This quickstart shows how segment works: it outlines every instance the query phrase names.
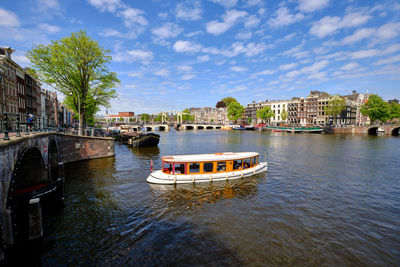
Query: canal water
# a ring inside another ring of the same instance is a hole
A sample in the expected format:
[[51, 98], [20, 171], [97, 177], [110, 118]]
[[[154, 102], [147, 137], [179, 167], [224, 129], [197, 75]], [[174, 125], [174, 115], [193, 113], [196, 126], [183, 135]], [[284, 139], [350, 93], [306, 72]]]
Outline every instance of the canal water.
[[[352, 265], [399, 266], [400, 257], [400, 138], [353, 135], [320, 135], [224, 131], [178, 131], [161, 133], [159, 148], [136, 149], [116, 144], [116, 157], [78, 162], [66, 166], [65, 208], [57, 215], [44, 241], [44, 251], [40, 259], [44, 266], [80, 265], [85, 266], [163, 266], [199, 265], [218, 266], [224, 265], [239, 266], [308, 265], [314, 266], [329, 265], [348, 266]], [[224, 151], [258, 151], [262, 158], [265, 152], [269, 165], [268, 173], [241, 180], [190, 185], [168, 186], [146, 184], [152, 158], [156, 169], [160, 169], [160, 158], [165, 155], [221, 152]]]

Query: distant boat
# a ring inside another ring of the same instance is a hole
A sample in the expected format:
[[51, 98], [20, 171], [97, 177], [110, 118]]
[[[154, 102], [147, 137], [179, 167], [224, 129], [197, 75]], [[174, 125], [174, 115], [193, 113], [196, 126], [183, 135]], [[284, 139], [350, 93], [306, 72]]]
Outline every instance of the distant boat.
[[125, 132], [120, 135], [120, 142], [136, 147], [146, 147], [157, 146], [159, 142], [160, 138], [160, 135], [153, 133], [132, 132]]

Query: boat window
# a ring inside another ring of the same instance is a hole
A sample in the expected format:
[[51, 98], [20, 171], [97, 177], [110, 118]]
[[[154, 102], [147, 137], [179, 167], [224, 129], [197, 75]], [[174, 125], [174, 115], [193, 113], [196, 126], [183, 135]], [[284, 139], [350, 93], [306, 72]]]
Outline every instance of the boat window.
[[252, 157], [252, 163], [253, 165], [257, 165], [257, 157]]
[[217, 165], [217, 172], [222, 171], [226, 171], [226, 162], [218, 162]]
[[198, 163], [190, 163], [189, 166], [189, 172], [192, 173], [199, 173], [200, 171], [200, 164]]
[[243, 162], [243, 168], [245, 169], [251, 167], [251, 158], [246, 158], [248, 159], [244, 159]]
[[214, 163], [212, 162], [207, 162], [203, 164], [203, 172], [208, 172], [206, 173], [210, 172], [213, 172], [213, 167]]
[[234, 160], [233, 163], [233, 170], [237, 170], [242, 169], [242, 160]]
[[172, 173], [172, 168], [173, 170], [172, 163], [164, 163], [163, 170], [164, 173]]
[[185, 164], [183, 163], [175, 163], [175, 174], [185, 174]]

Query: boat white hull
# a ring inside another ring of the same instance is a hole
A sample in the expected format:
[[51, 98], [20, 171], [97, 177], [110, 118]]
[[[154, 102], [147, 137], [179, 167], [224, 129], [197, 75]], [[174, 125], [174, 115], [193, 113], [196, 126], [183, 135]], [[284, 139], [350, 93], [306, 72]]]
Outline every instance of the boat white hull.
[[161, 184], [174, 184], [197, 183], [202, 182], [223, 181], [243, 178], [262, 173], [267, 171], [267, 162], [260, 162], [257, 166], [250, 168], [238, 171], [227, 172], [206, 174], [174, 175], [164, 174], [161, 170], [156, 171], [150, 174], [147, 180], [148, 183]]

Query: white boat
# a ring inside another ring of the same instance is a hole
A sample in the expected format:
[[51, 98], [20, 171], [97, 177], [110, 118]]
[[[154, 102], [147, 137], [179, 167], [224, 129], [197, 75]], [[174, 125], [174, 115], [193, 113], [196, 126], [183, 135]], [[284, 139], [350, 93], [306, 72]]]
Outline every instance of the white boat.
[[259, 153], [255, 152], [226, 152], [222, 153], [187, 155], [168, 156], [162, 157], [162, 170], [152, 171], [147, 180], [148, 183], [161, 184], [174, 184], [193, 183], [219, 181], [223, 181], [242, 178], [258, 174], [267, 171], [267, 162], [259, 162]]

